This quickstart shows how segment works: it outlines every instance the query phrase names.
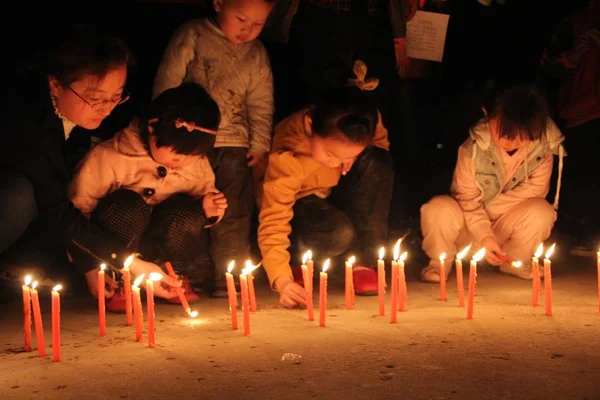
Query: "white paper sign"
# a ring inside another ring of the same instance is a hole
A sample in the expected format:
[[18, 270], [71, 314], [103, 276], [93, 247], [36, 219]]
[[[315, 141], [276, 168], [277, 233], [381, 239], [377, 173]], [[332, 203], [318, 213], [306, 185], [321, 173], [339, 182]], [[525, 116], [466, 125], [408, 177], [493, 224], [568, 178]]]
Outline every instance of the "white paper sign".
[[449, 19], [449, 15], [421, 11], [417, 11], [413, 19], [407, 24], [406, 45], [408, 57], [441, 62], [443, 58], [444, 47]]

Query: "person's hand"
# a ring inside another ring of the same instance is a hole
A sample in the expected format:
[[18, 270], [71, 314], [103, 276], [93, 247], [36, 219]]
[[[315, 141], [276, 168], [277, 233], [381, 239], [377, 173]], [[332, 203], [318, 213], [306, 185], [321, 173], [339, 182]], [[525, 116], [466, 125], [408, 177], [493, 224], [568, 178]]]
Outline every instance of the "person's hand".
[[356, 159], [357, 158], [352, 158], [354, 159], [348, 160], [343, 162], [340, 167], [341, 169], [341, 173], [342, 175], [346, 175], [350, 170], [352, 166]]
[[485, 236], [481, 241], [481, 246], [486, 248], [485, 256], [486, 260], [492, 265], [497, 266], [503, 263], [506, 258], [506, 255], [498, 244], [496, 240], [493, 236]]
[[[98, 298], [98, 270], [94, 269], [86, 273], [86, 279], [89, 291], [94, 297]], [[105, 294], [105, 298], [111, 298], [115, 293], [116, 289], [118, 289], [118, 285], [113, 278], [105, 274], [105, 289], [104, 287]]]
[[247, 163], [247, 164], [249, 167], [253, 167], [257, 165], [261, 160], [261, 158], [257, 153], [252, 150], [249, 150], [246, 155]]
[[154, 282], [154, 295], [167, 299], [177, 297], [177, 288], [181, 287], [181, 281], [171, 277], [156, 264], [144, 261], [138, 258], [134, 258], [129, 268], [133, 276], [137, 277], [142, 274], [145, 274], [143, 281], [144, 288], [145, 286], [145, 282], [151, 273], [158, 273], [163, 276], [161, 281]]
[[283, 276], [276, 279], [274, 283], [275, 290], [280, 293], [280, 304], [287, 308], [293, 308], [299, 305], [306, 305], [306, 292], [304, 288], [293, 281], [293, 278], [289, 276]]
[[209, 193], [204, 196], [203, 201], [203, 207], [205, 215], [209, 218], [223, 215], [228, 205], [226, 197], [223, 193]]

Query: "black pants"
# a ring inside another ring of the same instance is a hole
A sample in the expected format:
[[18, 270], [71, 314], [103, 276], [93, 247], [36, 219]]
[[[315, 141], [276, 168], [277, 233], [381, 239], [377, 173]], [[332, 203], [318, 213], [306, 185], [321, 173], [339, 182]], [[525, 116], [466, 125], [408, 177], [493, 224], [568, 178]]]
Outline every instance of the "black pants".
[[400, 81], [397, 73], [393, 40], [393, 31], [387, 14], [379, 17], [340, 15], [326, 9], [306, 6], [301, 4], [290, 28], [289, 47], [293, 59], [290, 82], [295, 83], [290, 112], [315, 102], [327, 88], [343, 86], [353, 75], [353, 62], [357, 59], [363, 60], [368, 68], [367, 77], [378, 77], [380, 82], [376, 90], [368, 92], [382, 114], [384, 124], [390, 133], [391, 141], [399, 134], [399, 111], [397, 107]]
[[371, 265], [376, 258], [378, 248], [388, 245], [388, 221], [394, 176], [390, 154], [382, 149], [371, 147], [364, 151], [359, 157], [348, 174], [342, 177], [339, 184], [334, 189], [327, 200], [313, 195], [297, 200], [294, 209], [294, 217], [292, 221], [292, 260], [299, 260], [303, 253], [310, 248], [319, 260], [344, 255], [352, 246], [352, 252], [357, 258], [357, 263]]
[[117, 238], [133, 252], [139, 252], [144, 259], [151, 261], [170, 261], [176, 269], [189, 276], [192, 280], [200, 276], [200, 271], [190, 270], [190, 264], [200, 254], [207, 252], [208, 236], [205, 228], [206, 222], [202, 206], [202, 201], [183, 194], [175, 194], [153, 208], [147, 204], [139, 194], [130, 190], [121, 189], [114, 192], [101, 200], [92, 214], [92, 221]]
[[254, 200], [252, 186], [252, 170], [247, 165], [246, 155], [248, 148], [225, 147], [216, 148], [210, 158], [211, 165], [214, 171], [216, 180], [215, 187], [227, 197], [228, 207], [222, 220], [211, 228], [211, 234], [210, 255], [215, 266], [216, 280], [224, 274], [230, 261], [235, 260], [237, 265], [241, 265], [244, 261], [250, 257], [250, 231]]

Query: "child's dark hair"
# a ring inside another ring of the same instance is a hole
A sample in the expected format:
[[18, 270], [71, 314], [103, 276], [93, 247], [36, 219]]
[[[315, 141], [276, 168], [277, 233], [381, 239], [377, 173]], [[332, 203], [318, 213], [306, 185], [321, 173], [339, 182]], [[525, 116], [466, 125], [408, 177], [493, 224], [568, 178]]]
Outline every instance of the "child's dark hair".
[[217, 104], [200, 84], [189, 82], [167, 90], [160, 94], [150, 105], [148, 111], [140, 122], [140, 131], [142, 140], [147, 146], [150, 133], [148, 129], [148, 122], [153, 119], [158, 121], [150, 123], [153, 128], [152, 134], [157, 138], [156, 147], [170, 147], [176, 153], [187, 155], [203, 155], [212, 150], [214, 146], [216, 135], [198, 130], [189, 130], [185, 127], [176, 125], [177, 120], [205, 129], [216, 132], [220, 123], [220, 112]]
[[95, 25], [76, 25], [67, 33], [59, 38], [54, 45], [50, 46], [43, 62], [44, 73], [57, 79], [61, 85], [66, 86], [86, 75], [90, 75], [98, 77], [103, 77], [112, 70], [120, 66], [131, 67], [134, 63], [134, 57], [126, 42], [103, 28]]
[[498, 131], [499, 137], [513, 140], [518, 137], [524, 140], [534, 141], [542, 138], [546, 131], [549, 114], [549, 109], [545, 97], [535, 85], [531, 84], [521, 84], [501, 89], [497, 89], [490, 93], [484, 104], [488, 118], [498, 117]]
[[373, 139], [378, 119], [378, 114], [377, 109], [366, 93], [354, 86], [345, 86], [338, 88], [330, 89], [323, 95], [318, 103], [313, 108], [310, 115], [312, 119], [312, 132], [316, 135], [322, 137], [329, 137], [341, 132], [346, 139], [353, 143], [367, 143]]

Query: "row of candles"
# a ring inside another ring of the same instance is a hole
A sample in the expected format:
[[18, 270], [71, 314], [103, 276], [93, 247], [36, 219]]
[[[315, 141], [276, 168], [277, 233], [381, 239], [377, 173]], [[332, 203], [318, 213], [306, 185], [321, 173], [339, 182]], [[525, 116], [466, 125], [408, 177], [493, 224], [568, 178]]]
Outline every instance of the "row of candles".
[[[42, 319], [36, 282], [32, 282], [31, 276], [27, 276], [23, 285], [24, 329], [25, 351], [32, 351], [31, 334], [31, 309], [33, 308], [34, 323], [39, 353], [42, 357], [46, 355]], [[136, 342], [143, 342], [143, 311], [139, 287], [145, 276], [140, 274], [132, 284], [129, 268], [134, 255], [127, 257], [122, 270], [126, 303], [126, 325], [135, 325]], [[394, 247], [391, 269], [390, 323], [397, 323], [397, 312], [405, 311], [408, 298], [405, 274], [405, 263], [407, 252], [400, 254], [401, 238]], [[473, 319], [477, 272], [477, 264], [485, 255], [485, 247], [474, 253], [470, 263], [468, 290], [468, 297], [465, 305], [462, 261], [471, 248], [470, 244], [456, 255], [455, 264], [457, 283], [458, 307], [466, 307], [466, 319]], [[244, 335], [250, 335], [250, 312], [257, 312], [257, 305], [252, 272], [261, 265], [254, 265], [248, 260], [239, 277], [241, 291]], [[162, 279], [163, 275], [159, 273], [150, 273], [146, 280], [146, 293], [148, 336], [148, 346], [152, 348], [155, 344], [154, 284]], [[53, 361], [60, 361], [60, 295], [61, 285], [56, 285], [51, 292]], [[304, 286], [306, 292], [308, 321], [314, 321], [313, 291], [314, 264], [311, 252], [304, 253], [301, 267]], [[330, 259], [326, 259], [320, 272], [319, 287], [319, 326], [326, 327], [326, 322], [328, 270], [330, 266]], [[100, 336], [106, 336], [105, 279], [106, 264], [101, 264], [98, 273], [98, 296], [99, 330]], [[557, 244], [553, 244], [545, 254], [543, 262], [545, 293], [545, 314], [552, 316], [552, 275], [550, 258]], [[238, 330], [237, 306], [237, 293], [232, 272], [235, 265], [232, 260], [227, 269], [226, 278], [232, 329]], [[541, 278], [539, 270], [539, 262], [544, 250], [542, 242], [532, 258], [532, 288], [531, 305], [537, 308], [541, 292]], [[378, 285], [378, 309], [380, 317], [385, 315], [386, 284], [384, 255], [385, 249], [381, 247], [377, 263]], [[345, 263], [345, 309], [350, 310], [355, 306], [355, 295], [353, 279], [353, 266], [356, 260], [353, 255]], [[446, 256], [444, 252], [439, 256], [440, 268], [440, 299], [447, 302], [446, 283]], [[187, 301], [183, 289], [178, 287], [177, 292], [183, 308], [189, 317], [196, 318], [199, 312], [192, 310]], [[600, 249], [597, 254], [598, 286], [598, 311], [600, 315]], [[172, 266], [168, 261], [165, 265], [170, 276], [177, 278]], [[522, 261], [514, 261], [512, 265], [516, 268], [522, 267]]]

